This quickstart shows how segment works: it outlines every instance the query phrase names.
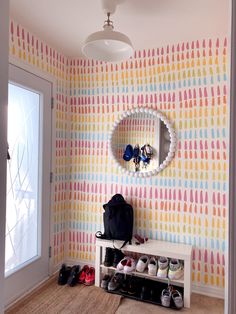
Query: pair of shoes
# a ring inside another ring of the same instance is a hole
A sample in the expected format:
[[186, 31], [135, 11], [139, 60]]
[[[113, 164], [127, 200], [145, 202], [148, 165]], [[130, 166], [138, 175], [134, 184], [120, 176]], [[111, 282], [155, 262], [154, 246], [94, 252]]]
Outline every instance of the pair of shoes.
[[124, 255], [121, 250], [110, 248], [106, 248], [105, 260], [104, 261], [104, 266], [109, 267], [111, 266], [116, 267], [117, 265], [121, 260], [124, 256]]
[[62, 264], [61, 268], [59, 272], [58, 283], [59, 285], [63, 285], [67, 284], [71, 286], [75, 286], [78, 280], [78, 278], [77, 278], [79, 273], [80, 267], [79, 265], [74, 265], [73, 267], [67, 266], [65, 265], [67, 264]]
[[124, 276], [122, 275], [124, 274], [119, 273], [115, 273], [108, 283], [107, 289], [109, 290], [107, 291], [114, 291], [119, 289], [123, 281]]
[[66, 266], [66, 264], [62, 264], [60, 271], [59, 270], [58, 283], [59, 285], [63, 285], [67, 284], [67, 282], [71, 272], [71, 268], [70, 266]]
[[116, 267], [119, 262], [123, 259], [124, 255], [121, 250], [110, 248], [106, 248], [106, 252], [104, 262], [104, 266], [109, 267], [111, 266]]
[[171, 302], [171, 298], [174, 304], [177, 309], [181, 309], [183, 306], [183, 299], [181, 293], [177, 290], [173, 290], [169, 288], [162, 290], [161, 298], [161, 302], [162, 306], [166, 307], [170, 307]]
[[133, 296], [138, 294], [139, 288], [139, 281], [140, 279], [136, 277], [132, 276], [126, 276], [128, 277], [124, 278], [121, 284], [121, 287], [119, 291], [123, 294], [127, 294]]
[[79, 274], [78, 279], [78, 283], [87, 285], [88, 286], [93, 285], [95, 281], [95, 271], [94, 267], [89, 267], [88, 265], [84, 265], [82, 269]]
[[146, 269], [146, 268], [148, 269], [148, 273], [149, 275], [156, 276], [157, 272], [157, 262], [155, 258], [156, 257], [153, 257], [149, 258], [148, 256], [144, 255], [139, 258], [136, 268], [136, 271], [140, 272], [144, 272]]
[[137, 242], [135, 243], [138, 244], [142, 244], [146, 242], [144, 241], [148, 241], [148, 240], [147, 236], [146, 238], [144, 238], [137, 234], [135, 234], [134, 237]]
[[183, 266], [179, 261], [178, 259], [171, 259], [169, 262], [168, 259], [165, 257], [160, 257], [158, 260], [158, 268], [157, 277], [160, 278], [165, 278], [168, 276], [169, 279], [172, 280], [177, 280], [183, 277], [184, 271]]
[[129, 273], [134, 271], [135, 269], [136, 264], [134, 259], [127, 256], [123, 258], [117, 265], [117, 270], [122, 271], [123, 269], [124, 273]]

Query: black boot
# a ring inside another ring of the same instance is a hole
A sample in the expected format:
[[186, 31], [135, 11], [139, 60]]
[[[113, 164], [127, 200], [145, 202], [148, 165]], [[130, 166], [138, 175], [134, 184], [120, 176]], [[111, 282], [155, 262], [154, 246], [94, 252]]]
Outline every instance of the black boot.
[[106, 248], [105, 260], [104, 261], [104, 266], [108, 267], [112, 266], [114, 258], [114, 249], [110, 248]]
[[113, 264], [112, 266], [116, 268], [118, 263], [123, 259], [125, 255], [123, 254], [121, 250], [117, 249], [114, 249], [114, 255]]

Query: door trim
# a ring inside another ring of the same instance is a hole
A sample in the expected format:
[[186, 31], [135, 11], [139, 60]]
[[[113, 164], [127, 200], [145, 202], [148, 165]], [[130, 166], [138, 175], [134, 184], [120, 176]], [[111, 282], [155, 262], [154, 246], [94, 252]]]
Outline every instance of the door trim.
[[[54, 103], [55, 103], [56, 95], [56, 79], [50, 74], [46, 72], [44, 72], [37, 68], [25, 62], [21, 61], [14, 57], [10, 56], [9, 57], [9, 64], [13, 65], [20, 68], [21, 69], [47, 81], [50, 82], [52, 87], [51, 92], [52, 98], [54, 99]], [[50, 173], [51, 171], [52, 173], [55, 168], [55, 163], [56, 149], [55, 145], [56, 139], [56, 120], [55, 109], [52, 109], [51, 116], [52, 121], [51, 122], [51, 158]], [[54, 184], [54, 180], [50, 185], [50, 210], [49, 215], [50, 223], [49, 238], [50, 236], [49, 243], [50, 241], [49, 246], [53, 247], [53, 242], [54, 244], [53, 238], [54, 234], [53, 233], [53, 213], [52, 211], [54, 199], [53, 198]], [[51, 257], [49, 260], [49, 274], [50, 276], [55, 272], [53, 260], [53, 253]]]

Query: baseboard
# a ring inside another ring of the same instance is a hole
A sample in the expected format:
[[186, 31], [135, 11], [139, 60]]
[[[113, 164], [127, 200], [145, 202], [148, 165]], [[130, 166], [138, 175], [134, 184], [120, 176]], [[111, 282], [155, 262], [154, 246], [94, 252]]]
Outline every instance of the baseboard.
[[81, 268], [85, 265], [87, 265], [91, 267], [94, 267], [95, 266], [95, 262], [89, 262], [89, 263], [86, 261], [82, 260], [66, 259], [64, 263], [69, 266], [78, 265], [82, 266], [81, 267]]
[[10, 302], [9, 304], [5, 305], [4, 311], [5, 309], [5, 311], [12, 307], [18, 302], [24, 300], [22, 299], [28, 298], [28, 296], [34, 293], [42, 287], [48, 282], [49, 282], [55, 278], [56, 278], [55, 275], [51, 275], [53, 276], [47, 277], [39, 283], [30, 289], [29, 289], [26, 291], [21, 295], [15, 299], [11, 301]]
[[224, 289], [220, 288], [205, 286], [196, 285], [192, 285], [192, 292], [198, 294], [207, 296], [216, 298], [225, 299], [225, 293]]

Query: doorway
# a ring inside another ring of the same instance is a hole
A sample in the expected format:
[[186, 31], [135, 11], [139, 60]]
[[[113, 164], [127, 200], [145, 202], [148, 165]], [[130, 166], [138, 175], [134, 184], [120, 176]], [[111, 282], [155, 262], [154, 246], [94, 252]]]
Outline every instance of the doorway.
[[50, 244], [50, 180], [51, 158], [51, 111], [52, 83], [41, 78], [14, 65], [9, 65], [8, 101], [8, 150], [7, 173], [7, 195], [5, 253], [5, 305], [7, 305], [49, 276], [49, 272]]

